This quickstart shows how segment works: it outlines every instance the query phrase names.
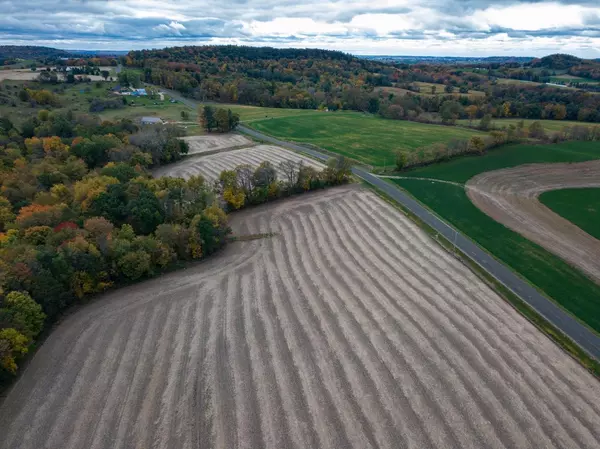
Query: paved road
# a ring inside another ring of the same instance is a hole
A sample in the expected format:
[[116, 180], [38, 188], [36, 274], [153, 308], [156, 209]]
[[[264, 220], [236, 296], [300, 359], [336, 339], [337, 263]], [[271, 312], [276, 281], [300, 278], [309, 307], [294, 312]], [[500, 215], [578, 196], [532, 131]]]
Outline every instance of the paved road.
[[[353, 172], [356, 176], [375, 186], [400, 203], [427, 224], [456, 245], [459, 249], [534, 309], [596, 359], [600, 361], [600, 337], [517, 275], [505, 265], [494, 258], [468, 238], [452, 227], [397, 187], [358, 167], [354, 167]], [[280, 140], [256, 131], [245, 126], [239, 125], [238, 130], [256, 138], [284, 147], [307, 154], [321, 160], [327, 160], [330, 156], [300, 145]], [[179, 93], [162, 89], [192, 108], [196, 108], [199, 102], [183, 97]]]
[[[393, 185], [356, 166], [352, 172], [360, 178], [375, 186], [400, 203], [423, 221], [452, 242], [465, 254], [537, 311], [555, 326], [577, 343], [591, 355], [600, 361], [600, 337], [578, 321], [516, 274], [505, 265], [494, 258], [469, 239], [442, 220], [411, 197]], [[256, 138], [273, 143], [277, 145], [308, 154], [318, 159], [327, 160], [330, 156], [294, 143], [283, 141], [261, 133], [244, 126], [239, 126], [239, 130]]]

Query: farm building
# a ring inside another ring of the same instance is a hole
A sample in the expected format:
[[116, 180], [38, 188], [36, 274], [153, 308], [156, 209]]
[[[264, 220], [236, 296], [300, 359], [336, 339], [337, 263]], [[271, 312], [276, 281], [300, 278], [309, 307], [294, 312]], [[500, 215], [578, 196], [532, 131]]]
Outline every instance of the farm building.
[[141, 124], [144, 125], [150, 125], [163, 124], [163, 120], [157, 117], [142, 117], [141, 120]]

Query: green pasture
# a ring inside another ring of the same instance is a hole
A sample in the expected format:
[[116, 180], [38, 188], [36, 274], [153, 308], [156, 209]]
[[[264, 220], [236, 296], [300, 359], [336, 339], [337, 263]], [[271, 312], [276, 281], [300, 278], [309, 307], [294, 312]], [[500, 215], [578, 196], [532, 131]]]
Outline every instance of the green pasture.
[[401, 151], [409, 153], [421, 148], [437, 143], [445, 143], [454, 138], [467, 139], [479, 131], [456, 127], [425, 124], [407, 121], [389, 120], [374, 116], [355, 112], [319, 112], [310, 114], [306, 113], [293, 116], [251, 121], [246, 123], [257, 130], [282, 139], [315, 145], [330, 151], [341, 154], [367, 164], [380, 167], [394, 165], [396, 152]]
[[575, 188], [573, 189], [564, 189], [545, 192], [540, 195], [539, 200], [548, 207], [558, 214], [570, 221], [595, 238], [600, 239], [600, 188]]
[[324, 114], [326, 112], [309, 109], [294, 109], [278, 108], [262, 107], [232, 104], [216, 104], [212, 106], [221, 108], [230, 109], [235, 113], [239, 114], [242, 122], [246, 123], [258, 121], [269, 120], [276, 118], [294, 117], [301, 116]]
[[[492, 120], [492, 128], [497, 129], [507, 128], [511, 125], [516, 127], [519, 122], [523, 121], [526, 129], [534, 122], [540, 122], [545, 130], [551, 132], [560, 131], [567, 126], [597, 126], [599, 125], [586, 122], [563, 120], [538, 120], [530, 119], [508, 118], [497, 118]], [[459, 119], [456, 124], [468, 126], [468, 125], [477, 126], [480, 120], [478, 118], [471, 121], [467, 119]]]

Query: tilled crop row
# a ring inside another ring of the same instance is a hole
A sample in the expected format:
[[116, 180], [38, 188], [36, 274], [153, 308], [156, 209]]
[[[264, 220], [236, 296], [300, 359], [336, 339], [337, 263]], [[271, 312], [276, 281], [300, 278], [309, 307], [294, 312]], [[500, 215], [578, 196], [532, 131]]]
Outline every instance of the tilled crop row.
[[284, 161], [292, 161], [321, 170], [324, 166], [320, 163], [294, 152], [279, 147], [268, 145], [259, 145], [254, 147], [228, 151], [200, 157], [194, 159], [186, 160], [160, 168], [153, 174], [156, 176], [167, 176], [188, 178], [195, 175], [202, 175], [207, 181], [213, 181], [218, 179], [222, 171], [227, 170], [231, 170], [239, 165], [248, 164], [254, 168], [258, 167], [262, 163], [266, 161], [271, 162], [278, 172], [279, 179], [283, 179], [283, 173], [279, 170], [278, 165]]
[[111, 293], [66, 319], [43, 345], [0, 409], [0, 448], [358, 448], [596, 448], [600, 446], [600, 391], [596, 380], [402, 214], [370, 192], [351, 185], [235, 213], [231, 223], [236, 235], [274, 233], [270, 238], [235, 243], [209, 262]]
[[182, 139], [188, 143], [189, 147], [189, 154], [200, 154], [244, 146], [248, 146], [252, 145], [252, 141], [245, 137], [239, 134], [209, 135], [183, 137]]

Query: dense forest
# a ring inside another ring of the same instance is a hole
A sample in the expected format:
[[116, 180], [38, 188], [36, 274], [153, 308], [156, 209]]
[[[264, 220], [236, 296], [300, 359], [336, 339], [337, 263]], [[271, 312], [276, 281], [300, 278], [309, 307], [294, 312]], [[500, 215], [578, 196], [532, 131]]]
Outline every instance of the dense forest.
[[[481, 118], [489, 113], [492, 117], [511, 117], [600, 122], [600, 95], [581, 89], [568, 89], [542, 84], [512, 83], [499, 83], [497, 77], [484, 74], [458, 66], [423, 64], [388, 64], [377, 61], [357, 58], [340, 52], [319, 50], [281, 49], [228, 46], [182, 47], [130, 52], [123, 60], [127, 66], [142, 69], [144, 81], [177, 90], [195, 99], [263, 106], [310, 109], [325, 108], [329, 110], [346, 109], [377, 113], [389, 118], [416, 120], [431, 122], [449, 122], [448, 109], [454, 118]], [[557, 55], [521, 64], [517, 63], [498, 64], [499, 71], [508, 68], [520, 71], [506, 76], [518, 78], [539, 77], [539, 70], [550, 70], [552, 65], [567, 66], [574, 72], [596, 76], [595, 67], [600, 65], [592, 61], [583, 61], [567, 55]], [[421, 88], [414, 83], [435, 83], [441, 87], [436, 91]], [[478, 91], [481, 95], [469, 95], [470, 91]]]
[[[108, 289], [155, 275], [179, 263], [201, 259], [214, 253], [226, 243], [229, 231], [226, 212], [284, 196], [346, 182], [350, 175], [350, 163], [342, 158], [334, 159], [320, 172], [293, 162], [282, 162], [288, 179], [278, 180], [276, 168], [266, 161], [257, 168], [242, 166], [222, 173], [220, 182], [207, 184], [201, 176], [193, 176], [186, 180], [179, 178], [153, 178], [149, 169], [181, 159], [188, 150], [180, 128], [172, 126], [148, 126], [140, 128], [130, 121], [102, 122], [95, 116], [86, 114], [60, 113], [39, 108], [38, 115], [17, 127], [6, 117], [0, 118], [0, 386], [10, 380], [16, 371], [19, 360], [35, 343], [41, 332], [59, 319], [64, 310]], [[39, 92], [31, 91], [27, 95], [39, 96]], [[225, 117], [232, 118], [231, 111], [225, 111]], [[217, 128], [220, 110], [216, 110]]]

